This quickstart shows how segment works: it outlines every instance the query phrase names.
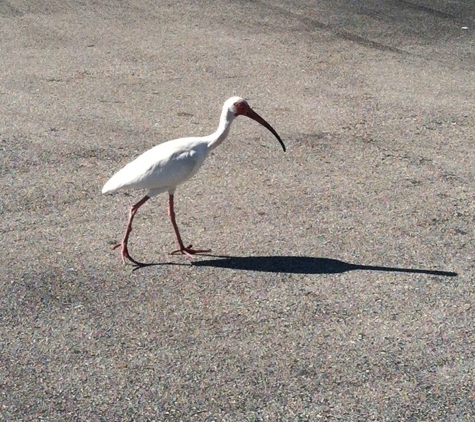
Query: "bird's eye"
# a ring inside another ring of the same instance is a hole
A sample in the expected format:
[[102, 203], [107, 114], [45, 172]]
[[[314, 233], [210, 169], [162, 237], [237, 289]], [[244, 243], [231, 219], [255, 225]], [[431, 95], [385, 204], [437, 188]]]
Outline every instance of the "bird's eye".
[[245, 114], [247, 107], [246, 109], [246, 104], [243, 102], [237, 102], [233, 105], [236, 107], [237, 115], [244, 114]]

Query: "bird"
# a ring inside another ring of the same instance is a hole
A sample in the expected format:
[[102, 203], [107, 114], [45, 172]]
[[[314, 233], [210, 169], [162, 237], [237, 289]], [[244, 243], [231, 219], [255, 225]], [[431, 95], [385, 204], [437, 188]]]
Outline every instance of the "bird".
[[113, 250], [120, 247], [122, 261], [125, 266], [127, 259], [138, 267], [149, 265], [136, 260], [131, 257], [128, 248], [128, 243], [134, 217], [141, 206], [145, 204], [149, 199], [162, 193], [168, 192], [169, 200], [169, 208], [168, 213], [175, 233], [179, 248], [171, 252], [172, 256], [180, 253], [190, 258], [195, 254], [212, 252], [208, 249], [193, 249], [192, 245], [186, 246], [182, 240], [176, 220], [174, 209], [174, 197], [176, 188], [194, 176], [199, 170], [210, 153], [223, 142], [229, 133], [231, 124], [237, 116], [245, 116], [258, 122], [270, 131], [277, 139], [285, 152], [286, 146], [274, 128], [252, 109], [244, 98], [234, 96], [224, 102], [217, 130], [209, 136], [180, 138], [161, 143], [143, 153], [114, 174], [105, 184], [102, 189], [103, 194], [111, 193], [125, 189], [147, 189], [147, 194], [130, 208], [125, 234], [121, 242], [114, 246]]

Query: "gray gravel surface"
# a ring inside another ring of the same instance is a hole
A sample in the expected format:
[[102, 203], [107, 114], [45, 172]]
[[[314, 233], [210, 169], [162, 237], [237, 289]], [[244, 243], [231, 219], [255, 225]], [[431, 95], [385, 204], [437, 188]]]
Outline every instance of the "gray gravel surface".
[[[474, 317], [475, 7], [472, 1], [309, 1], [119, 1], [1, 0], [0, 5], [0, 223], [0, 421], [471, 421], [475, 419]], [[194, 179], [176, 191], [176, 211], [184, 240], [199, 248], [212, 247], [213, 255], [188, 259], [167, 254], [177, 247], [168, 217], [166, 194], [153, 199], [137, 215], [129, 249], [135, 258], [156, 264], [133, 272], [110, 247], [122, 237], [129, 207], [141, 197], [141, 191], [101, 196], [101, 187], [114, 172], [145, 150], [165, 140], [214, 132], [224, 100], [238, 94], [275, 127], [289, 148], [285, 154], [270, 133], [249, 119], [237, 118], [228, 140], [217, 149]]]

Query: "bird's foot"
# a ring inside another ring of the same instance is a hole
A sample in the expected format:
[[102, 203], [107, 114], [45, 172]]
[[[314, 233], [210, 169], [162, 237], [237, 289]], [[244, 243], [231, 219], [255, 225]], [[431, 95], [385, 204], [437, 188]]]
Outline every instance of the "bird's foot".
[[175, 255], [180, 253], [185, 255], [189, 258], [192, 258], [194, 254], [207, 253], [211, 252], [211, 249], [205, 250], [200, 250], [192, 249], [192, 245], [187, 246], [189, 247], [184, 247], [184, 246], [177, 250], [171, 252], [171, 255]]
[[135, 267], [143, 267], [148, 265], [148, 264], [137, 261], [131, 257], [128, 251], [127, 244], [123, 242], [121, 242], [113, 247], [113, 251], [114, 250], [120, 247], [121, 249], [121, 256], [123, 264], [126, 265], [126, 259], [127, 259], [133, 263]]

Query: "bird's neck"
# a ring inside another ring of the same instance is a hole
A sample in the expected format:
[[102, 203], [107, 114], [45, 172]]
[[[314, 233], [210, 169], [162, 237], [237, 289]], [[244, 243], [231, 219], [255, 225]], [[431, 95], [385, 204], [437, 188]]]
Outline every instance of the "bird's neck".
[[229, 132], [232, 123], [235, 117], [234, 114], [230, 113], [226, 110], [223, 110], [218, 128], [213, 134], [209, 136], [210, 140], [208, 144], [209, 151], [213, 149], [220, 145], [226, 138]]

